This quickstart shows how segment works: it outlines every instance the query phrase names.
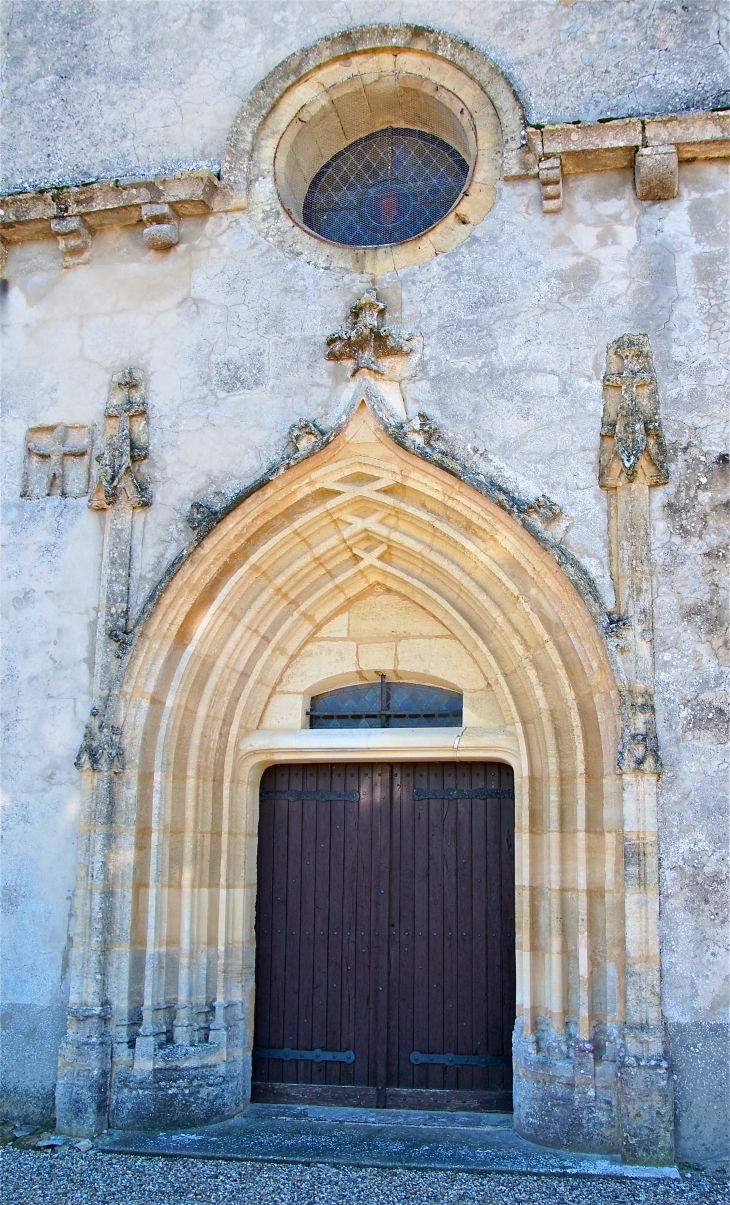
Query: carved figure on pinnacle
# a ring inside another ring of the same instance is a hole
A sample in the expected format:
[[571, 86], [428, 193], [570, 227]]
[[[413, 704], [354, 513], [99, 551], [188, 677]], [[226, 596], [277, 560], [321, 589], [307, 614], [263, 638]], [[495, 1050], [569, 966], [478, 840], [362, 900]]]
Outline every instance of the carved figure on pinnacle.
[[109, 399], [104, 412], [105, 426], [101, 449], [96, 458], [99, 468], [96, 482], [89, 503], [92, 509], [105, 509], [114, 505], [124, 498], [132, 508], [148, 506], [152, 501], [149, 483], [133, 468], [136, 463], [147, 458], [149, 451], [146, 399], [142, 374], [139, 370], [127, 369], [112, 380]]
[[646, 483], [650, 485], [665, 484], [668, 479], [666, 447], [660, 420], [658, 385], [648, 336], [644, 334], [626, 334], [607, 346], [607, 369], [604, 379], [604, 407], [601, 434], [601, 457], [599, 481], [604, 488], [613, 488], [623, 473], [630, 484], [636, 479], [642, 462]]

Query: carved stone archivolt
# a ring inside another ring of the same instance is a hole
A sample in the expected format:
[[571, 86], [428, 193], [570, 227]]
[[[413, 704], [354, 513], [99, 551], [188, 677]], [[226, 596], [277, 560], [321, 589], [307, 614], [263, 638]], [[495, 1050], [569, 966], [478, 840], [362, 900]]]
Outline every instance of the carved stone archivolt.
[[90, 470], [94, 439], [94, 428], [89, 426], [59, 424], [33, 427], [26, 432], [23, 478], [21, 488], [21, 497], [29, 499], [37, 499], [51, 496], [76, 498], [85, 496], [89, 490]]

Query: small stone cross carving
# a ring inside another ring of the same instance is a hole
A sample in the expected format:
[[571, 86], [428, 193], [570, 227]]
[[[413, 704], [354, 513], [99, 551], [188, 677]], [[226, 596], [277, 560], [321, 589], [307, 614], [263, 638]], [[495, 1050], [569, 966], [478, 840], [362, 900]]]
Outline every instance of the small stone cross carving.
[[644, 334], [626, 334], [607, 346], [607, 369], [604, 379], [604, 408], [602, 421], [599, 484], [605, 488], [614, 488], [622, 472], [629, 483], [635, 480], [642, 461], [647, 485], [665, 484], [668, 480], [666, 448], [660, 421], [658, 388], [648, 336]]
[[370, 289], [350, 308], [354, 321], [350, 328], [341, 327], [327, 338], [326, 359], [333, 361], [355, 360], [349, 376], [353, 376], [363, 368], [382, 374], [386, 371], [379, 361], [386, 357], [410, 354], [411, 349], [407, 345], [411, 339], [411, 335], [383, 325], [382, 321], [386, 308], [385, 304], [378, 301], [375, 289]]
[[[38, 498], [56, 495], [60, 497], [78, 497], [88, 493], [90, 457], [93, 443], [93, 428], [76, 426], [71, 429], [82, 439], [80, 443], [69, 442], [69, 430], [64, 424], [53, 427], [38, 427], [29, 429], [26, 435], [26, 452], [21, 496], [27, 498]], [[78, 470], [70, 471], [66, 461], [68, 457], [78, 461]]]
[[147, 410], [143, 378], [139, 370], [127, 369], [112, 380], [109, 400], [105, 409], [105, 426], [101, 449], [96, 458], [99, 465], [98, 475], [89, 503], [93, 509], [105, 509], [125, 498], [132, 508], [148, 506], [152, 499], [149, 484], [133, 467], [136, 463], [147, 458], [149, 451], [149, 436], [147, 422]]

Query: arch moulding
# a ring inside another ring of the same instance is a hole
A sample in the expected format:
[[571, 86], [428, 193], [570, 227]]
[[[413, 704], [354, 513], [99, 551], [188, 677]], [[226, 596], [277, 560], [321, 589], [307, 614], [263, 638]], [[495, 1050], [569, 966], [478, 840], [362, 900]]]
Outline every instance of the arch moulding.
[[[619, 774], [620, 692], [597, 618], [555, 556], [505, 507], [440, 466], [386, 421], [365, 394], [346, 422], [228, 511], [186, 555], [142, 618], [114, 700], [126, 755], [125, 769], [84, 772], [69, 1030], [59, 1058], [58, 1121], [70, 1133], [201, 1124], [236, 1114], [249, 1100], [253, 1010], [258, 786], [263, 769], [277, 761], [498, 759], [513, 765], [516, 785], [517, 1017], [514, 1038], [516, 1128], [551, 1145], [610, 1152], [653, 1163], [670, 1103], [659, 997], [655, 886], [624, 865], [624, 850], [650, 824], [656, 775]], [[447, 685], [464, 693], [463, 729], [309, 732], [303, 716], [310, 694], [339, 681], [367, 681], [380, 672]]]

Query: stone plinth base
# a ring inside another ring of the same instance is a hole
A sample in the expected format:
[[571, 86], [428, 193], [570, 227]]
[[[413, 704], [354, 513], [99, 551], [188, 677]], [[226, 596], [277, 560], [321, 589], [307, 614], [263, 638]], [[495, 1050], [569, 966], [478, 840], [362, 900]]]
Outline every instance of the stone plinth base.
[[137, 1068], [132, 1064], [116, 1066], [113, 1074], [109, 1123], [112, 1128], [126, 1130], [171, 1130], [220, 1122], [233, 1116], [243, 1108], [250, 1098], [251, 1054], [240, 1054], [222, 1059], [220, 1050], [211, 1044], [193, 1046], [168, 1045], [157, 1052], [153, 1067]]
[[[672, 1081], [667, 1058], [661, 1057], [645, 1062], [626, 1056], [622, 1029], [599, 1036], [592, 1042], [581, 1042], [568, 1033], [556, 1034], [547, 1027], [532, 1035], [525, 1035], [519, 1018], [512, 1043], [515, 1062], [514, 1085], [514, 1123], [517, 1133], [535, 1143], [565, 1150], [621, 1155], [625, 1163], [667, 1167], [674, 1162]], [[638, 1035], [633, 1026], [630, 1037], [633, 1043]], [[656, 1030], [647, 1036], [656, 1045]]]

